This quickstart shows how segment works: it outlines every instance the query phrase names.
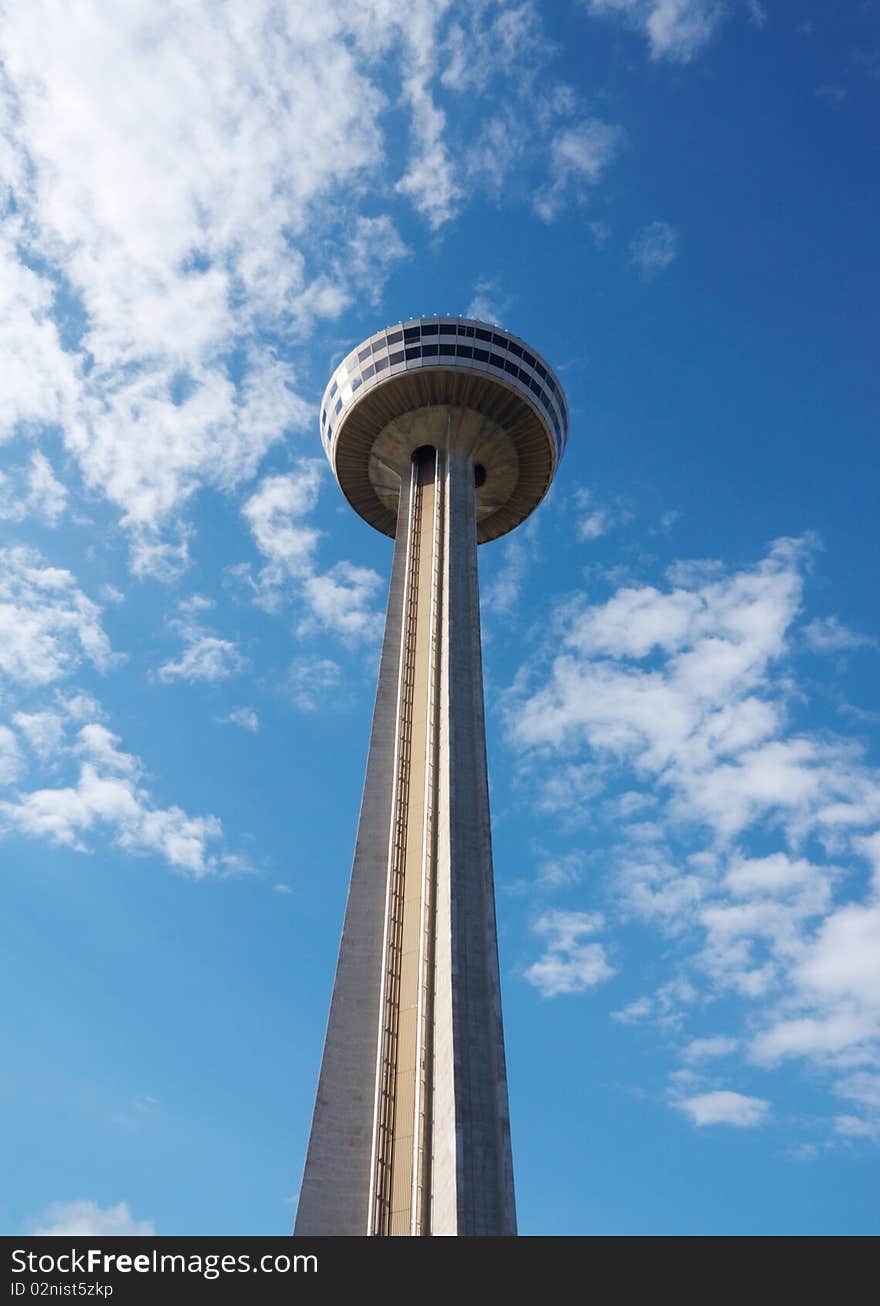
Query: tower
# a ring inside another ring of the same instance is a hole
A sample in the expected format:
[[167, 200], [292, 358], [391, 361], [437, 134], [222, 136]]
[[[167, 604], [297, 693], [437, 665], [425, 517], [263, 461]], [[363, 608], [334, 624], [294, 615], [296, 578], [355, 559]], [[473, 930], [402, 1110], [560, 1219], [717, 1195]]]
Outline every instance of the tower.
[[477, 547], [519, 525], [545, 496], [566, 443], [569, 413], [561, 386], [548, 365], [520, 339], [487, 324], [460, 318], [412, 320], [372, 335], [339, 365], [324, 394], [320, 422], [323, 445], [343, 494], [365, 520], [395, 541], [385, 632], [350, 887], [295, 1230], [296, 1235], [512, 1235], [516, 1227], [495, 920], [481, 663]]

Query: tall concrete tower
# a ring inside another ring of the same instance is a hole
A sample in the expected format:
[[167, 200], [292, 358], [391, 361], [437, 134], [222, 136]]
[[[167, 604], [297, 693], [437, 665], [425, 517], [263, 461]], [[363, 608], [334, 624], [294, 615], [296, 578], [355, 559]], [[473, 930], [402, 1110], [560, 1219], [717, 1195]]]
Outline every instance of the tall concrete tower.
[[296, 1225], [296, 1235], [513, 1235], [516, 1225], [495, 919], [481, 662], [477, 546], [519, 526], [546, 494], [565, 446], [569, 416], [562, 388], [549, 366], [522, 340], [476, 320], [428, 318], [409, 321], [371, 336], [338, 366], [323, 396], [321, 438], [340, 488], [359, 515], [395, 542], [385, 633], [352, 874]]

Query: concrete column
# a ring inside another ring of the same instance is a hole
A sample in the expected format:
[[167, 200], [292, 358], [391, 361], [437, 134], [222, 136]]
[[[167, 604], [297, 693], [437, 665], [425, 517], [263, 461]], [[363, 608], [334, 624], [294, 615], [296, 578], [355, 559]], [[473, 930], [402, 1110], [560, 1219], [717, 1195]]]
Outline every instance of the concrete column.
[[482, 685], [473, 461], [449, 439], [445, 447], [415, 455], [409, 484], [402, 485], [388, 613], [354, 865], [295, 1233], [299, 1235], [495, 1235], [516, 1233], [494, 905]]

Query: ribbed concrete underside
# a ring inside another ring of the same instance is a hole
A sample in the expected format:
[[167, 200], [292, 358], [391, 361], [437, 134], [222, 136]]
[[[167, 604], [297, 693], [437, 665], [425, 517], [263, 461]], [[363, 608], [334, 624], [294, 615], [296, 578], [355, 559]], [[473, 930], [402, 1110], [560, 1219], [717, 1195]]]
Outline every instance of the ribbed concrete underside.
[[[334, 442], [336, 475], [343, 492], [357, 512], [382, 533], [395, 537], [397, 521], [396, 507], [380, 491], [374, 459], [377, 437], [393, 423], [399, 426], [405, 414], [435, 408], [471, 410], [489, 420], [487, 429], [503, 431], [510, 454], [505, 460], [499, 447], [493, 452], [480, 447], [472, 451], [473, 460], [488, 466], [486, 484], [477, 494], [478, 543], [504, 535], [523, 521], [544, 497], [554, 473], [554, 442], [535, 406], [499, 379], [462, 367], [442, 369], [425, 367], [392, 377], [365, 394], [342, 419]], [[416, 443], [401, 449], [401, 458], [393, 470], [405, 479], [408, 474], [408, 459]], [[509, 480], [512, 471], [512, 481], [500, 503], [493, 500], [500, 482]], [[498, 460], [497, 469], [503, 476], [493, 475], [489, 454]]]
[[425, 459], [403, 482], [384, 645], [352, 878], [295, 1232], [299, 1235], [505, 1236], [516, 1232], [494, 906], [480, 650], [473, 462], [452, 451]]

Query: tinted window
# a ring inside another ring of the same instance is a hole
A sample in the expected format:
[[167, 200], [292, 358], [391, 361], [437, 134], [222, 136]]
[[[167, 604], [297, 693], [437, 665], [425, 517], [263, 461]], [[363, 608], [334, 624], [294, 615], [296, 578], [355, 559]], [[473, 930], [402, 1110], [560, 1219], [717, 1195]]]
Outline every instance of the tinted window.
[[337, 400], [334, 411], [337, 416], [341, 410], [342, 406], [342, 400], [341, 398]]
[[489, 352], [475, 347], [474, 350], [474, 358], [485, 363], [489, 361]]
[[405, 354], [405, 358], [408, 360], [414, 359], [421, 356], [421, 350], [419, 347], [407, 348]]
[[358, 352], [358, 360], [361, 364], [369, 357], [371, 352], [369, 346], [368, 348], [363, 349]]
[[476, 330], [476, 337], [481, 340], [489, 342], [492, 340], [492, 333], [478, 328]]
[[509, 342], [507, 338], [494, 332], [492, 336], [492, 341], [495, 345], [504, 348], [508, 348]]
[[542, 379], [546, 379], [547, 375], [546, 369], [542, 365], [540, 362], [536, 362], [535, 369], [538, 374]]
[[329, 398], [332, 399], [336, 394], [338, 389], [338, 385], [335, 379], [331, 386], [329, 394]]
[[504, 360], [498, 353], [489, 353], [489, 362], [501, 370], [504, 366]]
[[404, 351], [398, 351], [390, 355], [389, 360], [392, 365], [400, 363], [404, 361]]
[[438, 334], [439, 328], [438, 324], [423, 324], [421, 330], [423, 336]]
[[372, 344], [371, 349], [373, 354], [384, 351], [387, 347], [387, 341], [383, 338], [381, 338]]
[[456, 334], [458, 327], [453, 323], [440, 323], [439, 330], [441, 334]]
[[534, 378], [529, 378], [528, 383], [533, 392], [538, 396], [542, 396], [542, 390], [540, 385]]
[[438, 348], [440, 354], [445, 356], [454, 355], [455, 353], [456, 346], [451, 344], [445, 344], [441, 343]]
[[402, 332], [389, 333], [387, 339], [389, 345], [398, 343], [403, 339]]
[[423, 345], [422, 352], [424, 356], [436, 356], [438, 352], [438, 344], [430, 344], [428, 345]]
[[472, 347], [467, 345], [459, 345], [457, 348], [457, 356], [470, 358], [474, 356], [474, 351]]
[[519, 370], [516, 364], [510, 361], [506, 360], [504, 362], [504, 367], [507, 372], [517, 377], [519, 374]]
[[418, 327], [404, 329], [404, 342], [411, 342], [419, 339], [420, 333], [420, 328]]
[[523, 356], [523, 349], [512, 341], [508, 341], [508, 351], [519, 357]]
[[524, 359], [529, 366], [535, 367], [536, 361], [535, 357], [531, 355], [528, 351], [523, 351], [523, 355]]
[[355, 377], [352, 382], [352, 393], [362, 386], [362, 379], [359, 377]]
[[363, 369], [363, 378], [364, 380], [368, 379], [373, 376], [376, 370], [375, 365], [371, 365]]
[[388, 358], [377, 358], [375, 365], [375, 369], [377, 373], [378, 372], [389, 366], [389, 362]]

